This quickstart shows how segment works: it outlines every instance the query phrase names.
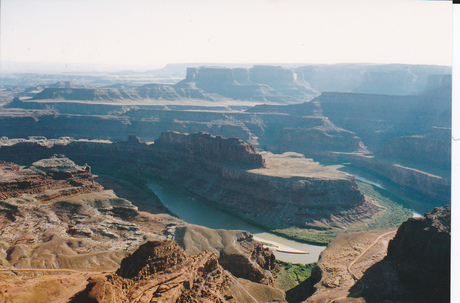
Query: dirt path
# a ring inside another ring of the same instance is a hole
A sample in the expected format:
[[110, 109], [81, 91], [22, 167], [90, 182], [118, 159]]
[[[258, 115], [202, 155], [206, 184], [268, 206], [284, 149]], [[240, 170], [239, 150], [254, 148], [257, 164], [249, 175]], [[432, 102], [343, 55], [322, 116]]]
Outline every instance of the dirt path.
[[[392, 230], [394, 231], [387, 232], [377, 237], [364, 251], [360, 254], [348, 265], [347, 270], [350, 275], [355, 281], [360, 283], [360, 290], [352, 294], [355, 295], [359, 295], [364, 289], [364, 285], [363, 283], [351, 269], [354, 264], [362, 257], [373, 247], [382, 239], [387, 236], [392, 234], [396, 234], [397, 230]], [[351, 294], [350, 292], [347, 296], [337, 297], [339, 298], [328, 299], [327, 298], [326, 303], [332, 303], [338, 301], [336, 300], [340, 300], [348, 298]]]

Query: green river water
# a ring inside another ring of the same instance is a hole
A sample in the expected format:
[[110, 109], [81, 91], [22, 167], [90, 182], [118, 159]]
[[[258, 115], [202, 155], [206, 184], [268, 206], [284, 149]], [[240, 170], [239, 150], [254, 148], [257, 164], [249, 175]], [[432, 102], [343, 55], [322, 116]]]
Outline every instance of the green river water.
[[[260, 241], [269, 243], [273, 242], [305, 252], [306, 254], [285, 253], [274, 251], [276, 258], [283, 261], [306, 264], [316, 262], [321, 252], [326, 247], [302, 243], [281, 237], [271, 233], [232, 214], [221, 210], [214, 207], [209, 203], [187, 192], [169, 184], [155, 180], [149, 180], [147, 185], [159, 198], [166, 207], [181, 219], [188, 223], [205, 226], [214, 229], [247, 230], [256, 236]], [[350, 167], [346, 167], [341, 169], [354, 176], [356, 179], [388, 192], [388, 194], [403, 202], [407, 207], [413, 210], [414, 216], [419, 216], [436, 206], [433, 202], [425, 198], [417, 196], [394, 184], [378, 177]]]

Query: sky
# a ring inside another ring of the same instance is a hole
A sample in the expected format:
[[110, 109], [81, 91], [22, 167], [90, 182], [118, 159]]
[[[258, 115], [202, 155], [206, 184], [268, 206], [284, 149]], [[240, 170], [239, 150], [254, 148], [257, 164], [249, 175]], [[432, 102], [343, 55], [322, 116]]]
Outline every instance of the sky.
[[382, 0], [253, 0], [249, 1], [237, 0], [226, 1], [216, 0], [7, 0], [1, 0], [1, 37], [0, 58], [2, 62], [45, 62], [135, 66], [147, 69], [157, 68], [169, 63], [196, 63], [201, 62], [234, 63], [345, 63], [349, 62], [430, 64], [451, 65], [452, 55], [452, 5], [450, 1]]

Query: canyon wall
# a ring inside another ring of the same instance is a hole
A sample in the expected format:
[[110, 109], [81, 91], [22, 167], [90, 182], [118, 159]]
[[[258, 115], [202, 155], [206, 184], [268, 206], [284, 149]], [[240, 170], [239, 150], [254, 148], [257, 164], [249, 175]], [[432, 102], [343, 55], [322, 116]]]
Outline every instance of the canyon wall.
[[[247, 100], [268, 101], [278, 103], [294, 103], [310, 100], [319, 93], [310, 87], [305, 81], [299, 81], [296, 74], [292, 70], [277, 66], [255, 66], [251, 69], [201, 66], [202, 67], [187, 67], [186, 78], [175, 84], [147, 84], [140, 86], [114, 86], [95, 88], [66, 85], [45, 85], [37, 88], [36, 94], [26, 94], [36, 101], [47, 100], [90, 101], [102, 101], [109, 103], [124, 101], [194, 99], [216, 101], [223, 98], [228, 98], [238, 100]], [[25, 105], [16, 101], [15, 106]]]
[[450, 192], [451, 184], [450, 179], [428, 173], [412, 168], [380, 160], [371, 157], [355, 156], [351, 156], [351, 164], [358, 167], [364, 168], [377, 173], [380, 175], [385, 177], [398, 184], [416, 191], [434, 199], [442, 201], [445, 203], [450, 203]]
[[190, 135], [167, 132], [161, 136], [156, 144], [144, 144], [134, 137], [129, 141], [116, 143], [81, 141], [75, 141], [47, 146], [32, 142], [22, 142], [9, 146], [1, 146], [0, 151], [1, 158], [21, 160], [57, 153], [68, 155], [78, 161], [116, 166], [124, 162], [124, 168], [144, 171], [144, 173], [172, 182], [205, 199], [217, 207], [226, 209], [244, 218], [270, 228], [283, 228], [293, 226], [318, 228], [322, 229], [335, 228], [344, 228], [351, 224], [369, 219], [379, 211], [379, 207], [367, 201], [359, 191], [353, 177], [339, 172], [330, 170], [312, 161], [296, 155], [277, 156], [268, 154], [263, 157], [255, 152], [251, 146], [237, 139], [226, 139], [205, 134]]
[[163, 132], [161, 136], [155, 141], [155, 152], [163, 158], [175, 158], [182, 161], [191, 163], [202, 162], [213, 162], [220, 165], [227, 165], [248, 168], [258, 168], [264, 166], [264, 161], [261, 155], [255, 152], [254, 147], [237, 138], [225, 138], [221, 136], [213, 136], [204, 132], [193, 134], [184, 134], [168, 131], [170, 132]]
[[400, 64], [389, 64], [385, 65], [371, 64], [336, 64], [328, 65], [322, 64], [301, 66], [294, 69], [297, 74], [302, 75], [305, 81], [309, 82], [312, 87], [320, 92], [353, 92], [377, 94], [400, 95], [418, 94], [424, 90], [428, 82], [431, 81], [430, 76], [435, 74], [444, 76], [451, 73], [451, 68], [447, 66], [435, 66]]
[[426, 165], [426, 163], [430, 163], [441, 169], [449, 170], [451, 165], [451, 129], [449, 128], [434, 127], [430, 133], [424, 135], [397, 137], [386, 142], [378, 152], [378, 156], [390, 160], [403, 161], [415, 165]]

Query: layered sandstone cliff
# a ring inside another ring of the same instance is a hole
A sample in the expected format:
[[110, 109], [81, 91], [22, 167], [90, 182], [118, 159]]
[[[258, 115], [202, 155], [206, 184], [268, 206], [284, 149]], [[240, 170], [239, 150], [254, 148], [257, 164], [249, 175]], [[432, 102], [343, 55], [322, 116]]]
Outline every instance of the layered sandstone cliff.
[[[195, 134], [183, 134], [176, 132], [164, 132], [155, 142], [154, 149], [156, 153], [165, 158], [178, 158], [178, 160], [186, 160], [191, 163], [204, 162], [213, 162], [220, 165], [227, 165], [240, 167], [255, 168], [264, 167], [264, 161], [262, 156], [255, 151], [254, 147], [237, 138], [225, 138], [221, 136], [213, 136], [207, 133], [202, 132]], [[183, 159], [186, 154], [187, 159]]]
[[[444, 128], [434, 127], [431, 132], [424, 135], [420, 135], [397, 137], [386, 142], [379, 151], [378, 154], [380, 157], [394, 161], [402, 161], [413, 165], [424, 166], [434, 166], [444, 170], [450, 170], [451, 162], [451, 128]], [[410, 153], [406, 152], [410, 150]]]
[[269, 153], [263, 155], [257, 154], [251, 146], [237, 139], [226, 139], [202, 133], [191, 135], [166, 132], [153, 144], [146, 144], [137, 140], [115, 143], [92, 141], [75, 141], [46, 148], [29, 142], [27, 148], [23, 148], [21, 143], [12, 146], [0, 148], [0, 154], [13, 156], [24, 155], [20, 158], [43, 156], [49, 153], [57, 153], [66, 154], [77, 160], [102, 165], [117, 165], [124, 162], [126, 169], [140, 170], [154, 177], [158, 177], [175, 184], [207, 200], [216, 207], [223, 208], [249, 220], [270, 228], [283, 228], [293, 226], [314, 228], [318, 229], [343, 228], [372, 219], [381, 208], [363, 196], [359, 191], [353, 177], [335, 170], [331, 170], [315, 162], [297, 154], [273, 155]]
[[42, 100], [77, 101], [84, 101], [110, 103], [118, 103], [122, 101], [167, 100], [194, 99], [216, 101], [223, 98], [228, 98], [238, 100], [246, 100], [269, 101], [279, 103], [297, 102], [310, 100], [319, 93], [313, 89], [306, 82], [298, 80], [295, 72], [289, 69], [278, 66], [255, 66], [250, 69], [201, 66], [202, 67], [187, 67], [186, 78], [175, 84], [148, 84], [136, 87], [113, 87], [99, 88], [79, 87], [62, 85], [45, 87], [36, 93], [30, 101], [21, 102], [18, 98], [9, 106], [26, 106], [27, 103], [42, 102]]
[[[251, 147], [239, 148], [240, 152], [235, 153], [235, 147], [226, 149], [232, 153], [244, 158], [256, 156], [258, 165], [251, 169], [244, 161], [237, 167], [225, 161], [227, 152], [220, 152], [220, 158], [215, 157], [205, 165], [194, 159], [195, 154], [208, 160], [209, 148], [219, 144], [221, 139], [202, 134], [200, 140], [193, 139], [201, 144], [191, 152], [177, 144], [192, 137], [191, 135], [175, 134], [171, 135], [163, 134], [159, 147], [164, 165], [168, 167], [161, 176], [180, 185], [190, 191], [210, 201], [218, 207], [224, 208], [264, 226], [282, 228], [291, 226], [323, 228], [343, 227], [354, 222], [371, 218], [380, 209], [365, 199], [358, 189], [353, 177], [326, 168], [297, 154], [274, 155], [267, 153], [263, 155], [265, 164], [262, 168], [261, 155], [255, 156]], [[228, 141], [237, 147], [241, 146], [238, 140]], [[157, 151], [156, 142], [152, 148]]]

